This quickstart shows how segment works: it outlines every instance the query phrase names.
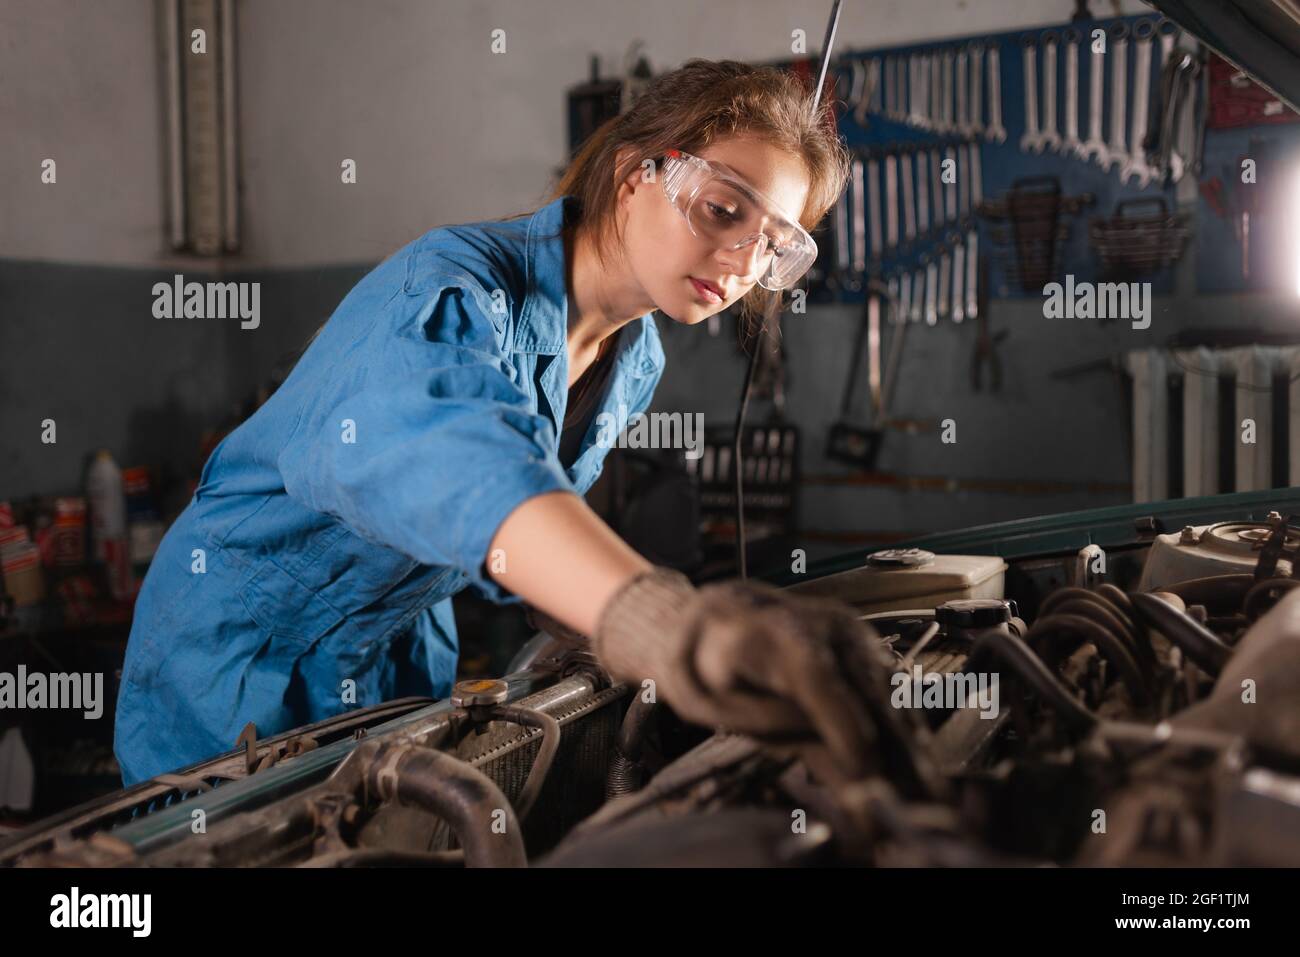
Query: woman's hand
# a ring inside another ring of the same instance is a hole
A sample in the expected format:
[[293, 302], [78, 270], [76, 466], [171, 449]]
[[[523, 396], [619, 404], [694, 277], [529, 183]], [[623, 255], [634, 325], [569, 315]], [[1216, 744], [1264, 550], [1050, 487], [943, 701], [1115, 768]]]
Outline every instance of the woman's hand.
[[638, 685], [653, 678], [658, 693], [686, 720], [712, 727], [719, 726], [779, 744], [814, 746], [819, 775], [852, 781], [881, 771], [909, 790], [929, 790], [933, 780], [919, 727], [890, 705], [889, 662], [876, 638], [848, 607], [834, 602], [793, 596], [766, 585], [736, 582], [694, 588], [684, 576], [664, 568], [640, 575], [614, 595], [602, 614], [594, 637], [597, 656], [616, 678]]

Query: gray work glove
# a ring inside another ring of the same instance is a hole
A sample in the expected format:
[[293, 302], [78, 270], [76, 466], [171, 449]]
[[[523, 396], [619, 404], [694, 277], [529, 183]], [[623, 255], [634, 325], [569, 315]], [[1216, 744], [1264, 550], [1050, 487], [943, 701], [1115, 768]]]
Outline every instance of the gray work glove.
[[822, 599], [799, 597], [764, 584], [732, 582], [695, 588], [681, 573], [659, 567], [634, 579], [615, 594], [603, 611], [593, 640], [597, 657], [616, 679], [639, 686], [648, 677], [656, 682], [656, 692], [686, 721], [750, 735], [776, 745], [792, 745], [818, 777], [844, 782], [883, 772], [908, 791], [924, 793], [937, 786], [922, 741], [924, 733], [912, 716], [890, 707], [889, 661], [876, 637], [848, 606]]

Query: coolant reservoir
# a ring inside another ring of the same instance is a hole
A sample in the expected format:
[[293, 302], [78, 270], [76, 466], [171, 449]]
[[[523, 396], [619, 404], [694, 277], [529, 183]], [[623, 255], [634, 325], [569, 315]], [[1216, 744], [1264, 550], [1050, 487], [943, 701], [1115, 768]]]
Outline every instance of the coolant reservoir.
[[790, 590], [800, 595], [835, 598], [853, 606], [865, 614], [903, 609], [930, 608], [951, 600], [981, 598], [1004, 598], [1004, 579], [1007, 566], [1001, 558], [992, 556], [939, 555], [919, 549], [889, 549], [868, 555], [866, 565], [792, 586]]
[[[1253, 573], [1263, 546], [1271, 533], [1269, 526], [1263, 523], [1225, 522], [1218, 524], [1198, 527], [1188, 526], [1178, 533], [1158, 535], [1152, 544], [1145, 563], [1138, 591], [1148, 591], [1183, 581], [1225, 574]], [[1300, 544], [1300, 530], [1290, 528], [1287, 534], [1284, 550], [1288, 552]], [[1291, 562], [1284, 557], [1278, 563], [1277, 574], [1282, 577], [1291, 575]]]

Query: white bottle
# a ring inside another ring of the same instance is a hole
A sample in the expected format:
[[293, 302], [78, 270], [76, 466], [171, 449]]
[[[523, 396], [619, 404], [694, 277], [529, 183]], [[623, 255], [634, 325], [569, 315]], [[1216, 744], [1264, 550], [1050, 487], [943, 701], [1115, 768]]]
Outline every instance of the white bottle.
[[105, 544], [107, 540], [122, 538], [126, 533], [125, 499], [121, 472], [107, 449], [101, 449], [97, 453], [89, 469], [87, 479], [87, 496], [91, 512], [93, 560], [100, 562], [105, 561]]

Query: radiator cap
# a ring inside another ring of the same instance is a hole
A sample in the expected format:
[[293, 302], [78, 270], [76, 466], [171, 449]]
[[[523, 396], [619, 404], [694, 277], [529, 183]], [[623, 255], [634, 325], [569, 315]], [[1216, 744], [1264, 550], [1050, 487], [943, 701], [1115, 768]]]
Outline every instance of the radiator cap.
[[962, 599], [945, 602], [935, 608], [935, 619], [947, 629], [960, 629], [967, 630], [993, 627], [1007, 622], [1018, 613], [1013, 601], [997, 599]]
[[896, 568], [917, 567], [932, 564], [936, 558], [934, 553], [917, 548], [897, 548], [878, 551], [867, 556], [867, 563], [873, 566], [885, 568]]

